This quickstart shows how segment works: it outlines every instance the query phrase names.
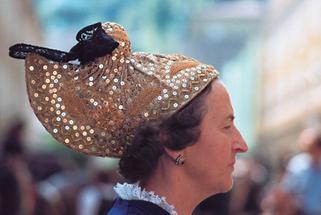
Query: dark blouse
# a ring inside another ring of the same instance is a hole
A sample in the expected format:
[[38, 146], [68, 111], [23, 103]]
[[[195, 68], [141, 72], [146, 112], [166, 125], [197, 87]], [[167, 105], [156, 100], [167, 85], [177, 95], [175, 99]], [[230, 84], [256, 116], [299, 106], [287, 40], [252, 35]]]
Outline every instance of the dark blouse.
[[124, 200], [120, 198], [117, 198], [114, 203], [112, 207], [108, 212], [107, 215], [170, 215], [167, 211], [157, 205], [153, 203], [141, 200]]

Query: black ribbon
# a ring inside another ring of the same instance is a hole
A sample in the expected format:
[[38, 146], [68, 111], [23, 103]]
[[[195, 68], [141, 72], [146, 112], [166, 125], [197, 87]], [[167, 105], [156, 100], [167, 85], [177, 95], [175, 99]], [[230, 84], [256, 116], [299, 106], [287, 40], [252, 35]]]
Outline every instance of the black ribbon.
[[61, 62], [66, 62], [78, 59], [81, 64], [85, 64], [95, 59], [112, 53], [113, 50], [118, 47], [119, 43], [115, 41], [112, 37], [105, 33], [100, 22], [85, 27], [78, 32], [76, 36], [77, 44], [71, 48], [69, 52], [66, 52], [58, 50], [26, 44], [15, 44], [9, 48], [9, 56], [19, 59], [25, 59], [28, 53], [35, 53], [54, 61]]

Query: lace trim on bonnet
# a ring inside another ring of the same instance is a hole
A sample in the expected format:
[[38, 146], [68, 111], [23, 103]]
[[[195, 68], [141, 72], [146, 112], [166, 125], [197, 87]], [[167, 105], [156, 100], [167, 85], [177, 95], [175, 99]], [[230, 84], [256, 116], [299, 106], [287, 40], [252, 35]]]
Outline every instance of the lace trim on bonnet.
[[119, 197], [125, 200], [142, 200], [150, 202], [155, 204], [162, 208], [172, 215], [177, 215], [177, 213], [174, 206], [167, 203], [166, 198], [162, 196], [163, 197], [161, 197], [157, 195], [152, 191], [147, 191], [139, 186], [138, 183], [132, 184], [125, 183], [123, 184], [117, 183], [114, 188], [115, 192], [119, 195]]

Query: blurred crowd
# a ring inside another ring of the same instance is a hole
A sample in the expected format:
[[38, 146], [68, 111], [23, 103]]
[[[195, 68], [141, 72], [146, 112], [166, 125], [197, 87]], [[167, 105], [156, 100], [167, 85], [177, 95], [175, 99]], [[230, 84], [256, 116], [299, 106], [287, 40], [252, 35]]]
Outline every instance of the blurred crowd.
[[25, 124], [21, 121], [15, 121], [8, 129], [1, 142], [0, 159], [0, 215], [76, 215], [101, 214], [105, 215], [116, 196], [113, 190], [113, 186], [116, 182], [121, 180], [115, 171], [107, 171], [93, 166], [87, 167], [69, 159], [65, 155], [50, 151], [32, 152], [25, 147], [24, 136]]
[[[108, 171], [104, 169], [85, 166], [72, 162], [57, 152], [31, 152], [25, 148], [24, 134], [25, 124], [21, 121], [16, 121], [10, 126], [1, 140], [0, 161], [0, 215], [10, 215], [105, 215], [116, 197], [112, 186], [117, 182], [122, 181], [116, 170]], [[216, 195], [204, 200], [195, 210], [193, 215], [254, 215], [258, 214], [267, 215], [321, 215], [321, 131], [317, 128], [304, 129], [298, 139], [300, 147], [300, 152], [294, 155], [286, 155], [282, 157], [277, 167], [273, 167], [262, 160], [250, 156], [239, 159], [235, 167], [233, 188], [230, 192]]]

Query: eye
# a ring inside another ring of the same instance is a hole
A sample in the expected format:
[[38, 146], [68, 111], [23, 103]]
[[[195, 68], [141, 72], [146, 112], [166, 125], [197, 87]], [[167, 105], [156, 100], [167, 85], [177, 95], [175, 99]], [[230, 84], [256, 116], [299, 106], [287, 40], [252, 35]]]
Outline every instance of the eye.
[[226, 125], [228, 126], [223, 127], [223, 129], [227, 130], [231, 128], [231, 125]]

